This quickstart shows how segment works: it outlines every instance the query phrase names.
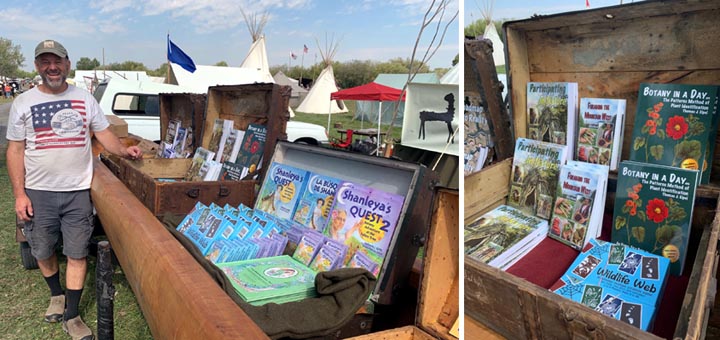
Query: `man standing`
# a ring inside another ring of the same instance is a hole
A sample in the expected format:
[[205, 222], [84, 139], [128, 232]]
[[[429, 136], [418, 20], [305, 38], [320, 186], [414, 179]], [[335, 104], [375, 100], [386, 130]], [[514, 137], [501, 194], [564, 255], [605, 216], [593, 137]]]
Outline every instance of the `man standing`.
[[[132, 159], [142, 158], [142, 151], [137, 146], [125, 147], [108, 128], [109, 124], [95, 99], [88, 92], [67, 84], [66, 80], [71, 66], [67, 51], [59, 42], [46, 40], [39, 43], [35, 50], [35, 67], [42, 79], [42, 84], [22, 94], [15, 99], [10, 110], [7, 132], [7, 165], [15, 199], [15, 211], [19, 218], [25, 222], [25, 234], [34, 256], [51, 292], [50, 304], [44, 316], [45, 321], [53, 323], [62, 321], [64, 330], [74, 339], [83, 340], [94, 339], [93, 334], [80, 317], [78, 309], [86, 275], [88, 246], [93, 229], [93, 209], [89, 191], [93, 173], [91, 142], [90, 138], [93, 133], [106, 150], [114, 154]], [[61, 288], [58, 261], [54, 248], [62, 236], [63, 253], [67, 258], [66, 287], [65, 291]]]

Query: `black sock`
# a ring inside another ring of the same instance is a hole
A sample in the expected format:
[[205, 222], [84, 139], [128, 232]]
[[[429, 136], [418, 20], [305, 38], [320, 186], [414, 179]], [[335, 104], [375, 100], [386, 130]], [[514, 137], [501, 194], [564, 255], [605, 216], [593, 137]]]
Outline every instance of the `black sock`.
[[66, 309], [65, 313], [64, 320], [69, 320], [74, 318], [79, 315], [79, 304], [83, 289], [76, 290], [66, 289]]
[[44, 277], [51, 291], [51, 296], [56, 296], [61, 295], [64, 293], [60, 283], [60, 278], [59, 271], [57, 271], [57, 272], [49, 277]]

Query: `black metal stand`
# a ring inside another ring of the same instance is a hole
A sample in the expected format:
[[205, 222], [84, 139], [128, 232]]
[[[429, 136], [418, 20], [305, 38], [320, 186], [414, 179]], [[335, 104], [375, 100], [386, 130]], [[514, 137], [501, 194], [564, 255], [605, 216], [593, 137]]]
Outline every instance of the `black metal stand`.
[[113, 316], [114, 302], [113, 302], [115, 290], [112, 280], [114, 269], [112, 261], [112, 252], [108, 241], [100, 241], [98, 244], [98, 250], [96, 270], [96, 288], [97, 310], [97, 335], [99, 340], [110, 340], [114, 339], [114, 320]]

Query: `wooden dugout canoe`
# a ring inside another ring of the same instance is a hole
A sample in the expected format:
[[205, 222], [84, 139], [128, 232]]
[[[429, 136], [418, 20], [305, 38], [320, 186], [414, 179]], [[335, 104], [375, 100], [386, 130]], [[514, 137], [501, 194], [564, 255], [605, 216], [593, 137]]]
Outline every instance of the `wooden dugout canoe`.
[[270, 339], [219, 286], [159, 221], [110, 171], [103, 163], [96, 159], [94, 163], [94, 175], [91, 192], [96, 211], [114, 251], [140, 306], [155, 339]]

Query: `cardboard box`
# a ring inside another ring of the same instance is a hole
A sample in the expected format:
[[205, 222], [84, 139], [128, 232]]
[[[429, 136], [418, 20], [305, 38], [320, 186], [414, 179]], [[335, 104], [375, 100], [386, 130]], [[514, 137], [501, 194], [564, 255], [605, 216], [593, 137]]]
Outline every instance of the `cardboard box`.
[[[526, 136], [525, 95], [527, 83], [531, 81], [569, 81], [579, 83], [579, 97], [602, 97], [625, 98], [628, 103], [622, 159], [627, 159], [631, 141], [638, 87], [641, 82], [717, 84], [720, 77], [720, 60], [714, 57], [720, 49], [717, 37], [720, 33], [716, 20], [720, 12], [717, 1], [673, 1], [668, 0], [636, 3], [587, 11], [561, 14], [504, 23], [506, 53], [514, 132], [515, 137]], [[605, 317], [584, 306], [562, 298], [544, 288], [520, 278], [465, 257], [465, 314], [508, 338], [535, 338], [558, 339], [583, 338], [631, 339], [659, 339], [656, 335], [642, 331], [623, 322]], [[677, 320], [656, 320], [655, 325], [675, 325], [673, 338], [696, 339], [704, 338], [709, 308], [713, 302], [716, 287], [717, 243], [720, 221], [715, 215], [718, 200], [720, 172], [714, 170], [710, 184], [699, 187], [690, 242], [687, 267], [691, 268]], [[467, 222], [500, 204], [507, 197], [511, 157], [467, 178], [465, 182], [465, 214]], [[612, 212], [615, 188], [611, 179], [605, 212]], [[713, 170], [720, 164], [716, 147], [713, 163]]]
[[105, 115], [110, 124], [109, 128], [117, 137], [121, 138], [128, 137], [128, 125], [126, 121], [119, 117], [114, 115]]

